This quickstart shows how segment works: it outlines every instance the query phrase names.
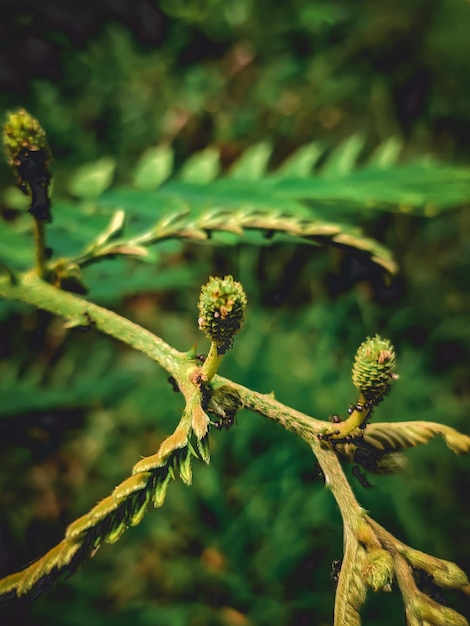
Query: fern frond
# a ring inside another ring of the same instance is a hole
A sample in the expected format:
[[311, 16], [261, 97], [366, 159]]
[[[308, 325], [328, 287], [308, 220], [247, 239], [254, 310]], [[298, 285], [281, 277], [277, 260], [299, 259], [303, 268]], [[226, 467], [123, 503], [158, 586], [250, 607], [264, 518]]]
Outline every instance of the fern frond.
[[124, 393], [128, 392], [135, 384], [137, 374], [121, 366], [116, 360], [108, 343], [102, 342], [97, 346], [96, 355], [91, 361], [85, 355], [70, 349], [45, 370], [43, 364], [35, 363], [28, 354], [28, 359], [14, 357], [0, 362], [0, 393], [2, 400], [0, 411], [0, 419], [12, 416], [51, 410], [58, 410], [90, 406], [99, 399], [100, 403], [118, 402]]
[[363, 435], [349, 442], [337, 444], [334, 448], [340, 459], [360, 465], [369, 472], [381, 475], [390, 475], [402, 471], [406, 464], [406, 458], [402, 451], [412, 447], [427, 443], [436, 436], [442, 436], [450, 449], [457, 454], [464, 454], [470, 452], [470, 437], [459, 432], [451, 427], [438, 423], [422, 421], [413, 421], [409, 422], [385, 423], [380, 422], [369, 424]]
[[145, 243], [150, 244], [166, 238], [193, 239], [199, 241], [207, 241], [214, 232], [229, 232], [241, 241], [247, 230], [260, 230], [271, 236], [276, 232], [283, 233], [296, 238], [318, 244], [328, 244], [361, 252], [377, 264], [393, 274], [398, 269], [387, 249], [374, 240], [362, 236], [359, 230], [347, 225], [294, 215], [280, 211], [264, 210], [254, 207], [245, 207], [238, 210], [216, 208], [203, 211], [196, 216], [189, 214], [177, 215], [168, 225], [168, 215], [162, 223], [158, 223]]
[[[103, 542], [110, 543], [116, 542], [127, 528], [140, 523], [151, 502], [157, 507], [163, 506], [168, 486], [178, 473], [185, 484], [191, 484], [191, 459], [195, 456], [194, 447], [190, 444], [187, 430], [182, 434], [181, 423], [175, 433], [163, 442], [157, 454], [143, 459], [137, 463], [133, 470], [133, 474], [118, 485], [110, 495], [100, 502], [87, 513], [68, 526], [64, 539], [41, 558], [30, 565], [25, 569], [0, 580], [0, 605], [7, 605], [12, 603], [19, 597], [26, 595], [37, 596], [45, 591], [60, 578], [68, 577], [88, 558], [94, 554]], [[207, 437], [197, 443], [198, 447], [204, 451], [203, 460], [208, 460], [208, 442]]]
[[404, 600], [407, 624], [421, 626], [427, 624], [434, 626], [469, 626], [466, 618], [454, 610], [437, 602], [418, 588], [415, 578], [421, 571], [429, 576], [434, 584], [445, 589], [457, 589], [468, 594], [470, 590], [469, 582], [465, 573], [454, 563], [437, 558], [409, 547], [398, 540], [370, 517], [366, 515], [365, 519], [375, 536], [392, 557], [396, 579]]
[[[113, 161], [104, 159], [82, 168], [75, 178], [74, 193], [87, 201], [86, 218], [78, 205], [55, 202], [55, 222], [48, 232], [48, 239], [56, 258], [75, 259], [82, 265], [117, 256], [132, 256], [151, 261], [145, 246], [169, 237], [207, 241], [211, 233], [232, 233], [237, 241], [245, 239], [249, 230], [258, 230], [270, 237], [275, 232], [313, 243], [339, 246], [360, 252], [391, 273], [397, 270], [389, 252], [377, 242], [363, 237], [350, 223], [371, 210], [410, 212], [428, 216], [470, 201], [470, 171], [466, 168], [427, 163], [396, 165], [401, 148], [401, 142], [394, 137], [380, 146], [364, 165], [357, 163], [365, 141], [355, 134], [325, 156], [325, 149], [315, 144], [302, 147], [273, 173], [266, 173], [272, 146], [263, 143], [248, 149], [226, 176], [216, 178], [220, 165], [216, 151], [212, 148], [193, 156], [182, 169], [179, 178], [168, 181], [173, 165], [173, 153], [170, 147], [162, 146], [150, 151], [139, 161], [134, 174], [135, 188], [115, 188], [107, 190], [112, 178]], [[0, 229], [0, 256], [22, 270], [33, 264], [29, 221], [22, 218]], [[129, 223], [125, 237], [116, 238], [123, 225], [121, 209], [125, 209]], [[163, 236], [162, 227], [167, 218], [167, 235]], [[155, 223], [161, 231], [156, 238]]]
[[379, 422], [368, 425], [364, 437], [364, 441], [379, 450], [390, 451], [398, 451], [417, 446], [428, 442], [436, 436], [442, 436], [450, 450], [457, 454], [465, 454], [470, 452], [470, 437], [461, 433], [449, 426], [438, 423], [423, 421], [414, 421], [410, 422], [382, 423]]
[[379, 168], [365, 168], [335, 179], [324, 177], [296, 179], [285, 179], [273, 184], [273, 192], [287, 199], [311, 201], [314, 206], [330, 207], [332, 212], [363, 214], [364, 211], [377, 210], [392, 212], [413, 213], [431, 217], [443, 210], [463, 205], [469, 201], [469, 193], [470, 171], [465, 168], [416, 164], [387, 169]]

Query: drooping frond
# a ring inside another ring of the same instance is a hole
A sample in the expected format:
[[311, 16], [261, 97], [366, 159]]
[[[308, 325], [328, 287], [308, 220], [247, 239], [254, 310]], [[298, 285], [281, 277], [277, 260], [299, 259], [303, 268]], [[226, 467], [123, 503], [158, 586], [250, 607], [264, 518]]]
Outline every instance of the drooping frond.
[[389, 451], [398, 451], [417, 446], [428, 442], [436, 436], [442, 436], [450, 450], [457, 454], [464, 454], [470, 452], [470, 437], [457, 431], [453, 428], [443, 424], [424, 421], [412, 421], [410, 422], [382, 423], [379, 422], [370, 424], [367, 428], [364, 438], [365, 441], [377, 449]]
[[[127, 256], [152, 261], [148, 246], [169, 238], [227, 245], [243, 242], [265, 245], [285, 239], [346, 248], [366, 257], [389, 272], [396, 272], [396, 266], [388, 250], [378, 242], [365, 236], [357, 226], [358, 218], [376, 211], [416, 213], [425, 216], [432, 216], [443, 210], [462, 205], [470, 200], [470, 173], [467, 169], [430, 163], [397, 164], [401, 148], [400, 142], [393, 138], [381, 145], [367, 161], [359, 162], [364, 143], [362, 137], [354, 136], [330, 152], [315, 144], [302, 147], [271, 173], [268, 168], [272, 147], [264, 143], [247, 150], [227, 174], [220, 176], [221, 168], [217, 151], [211, 148], [192, 156], [179, 172], [174, 172], [172, 148], [163, 145], [145, 153], [137, 164], [132, 177], [133, 186], [111, 187], [115, 165], [109, 158], [81, 167], [72, 180], [70, 191], [86, 204], [54, 202], [54, 222], [48, 230], [48, 240], [54, 253], [53, 260], [61, 257], [77, 261], [80, 266], [115, 256]], [[5, 224], [0, 231], [0, 259], [8, 260], [7, 267], [23, 269], [33, 264], [29, 230], [32, 226], [25, 215], [12, 223]], [[254, 230], [260, 235], [253, 239]]]

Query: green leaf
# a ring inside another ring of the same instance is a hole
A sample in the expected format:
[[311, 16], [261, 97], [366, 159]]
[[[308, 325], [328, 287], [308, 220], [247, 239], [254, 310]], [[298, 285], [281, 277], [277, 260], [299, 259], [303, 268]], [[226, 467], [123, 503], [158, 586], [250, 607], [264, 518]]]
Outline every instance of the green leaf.
[[137, 188], [143, 190], [151, 190], [157, 188], [172, 174], [174, 157], [172, 149], [166, 145], [161, 145], [147, 150], [140, 158], [134, 170], [132, 177], [133, 185]]
[[27, 210], [31, 203], [31, 199], [26, 195], [17, 187], [10, 186], [3, 190], [2, 195], [2, 201], [8, 208], [17, 210], [22, 211]]
[[362, 213], [372, 209], [379, 209], [383, 211], [416, 213], [427, 217], [431, 217], [444, 209], [461, 206], [470, 200], [470, 169], [466, 168], [437, 165], [417, 165], [400, 166], [388, 169], [366, 167], [335, 179], [316, 177], [298, 179], [272, 180], [273, 192], [287, 198], [314, 202], [317, 209], [320, 203], [328, 204], [331, 211]]
[[326, 176], [330, 178], [343, 176], [355, 169], [358, 157], [364, 146], [365, 141], [363, 137], [359, 135], [352, 135], [333, 150], [326, 162], [321, 169], [322, 176]]
[[87, 200], [93, 200], [98, 198], [111, 184], [113, 179], [116, 162], [114, 158], [110, 157], [104, 157], [96, 161], [81, 166], [74, 174], [68, 185], [69, 192], [80, 199]]
[[171, 480], [171, 476], [169, 470], [168, 472], [158, 476], [155, 482], [155, 487], [153, 497], [153, 503], [155, 508], [160, 508], [163, 504], [165, 499], [168, 486]]
[[272, 145], [268, 142], [261, 142], [247, 149], [235, 163], [230, 170], [230, 177], [239, 180], [253, 181], [262, 177], [266, 172], [268, 162], [272, 152]]
[[179, 177], [184, 182], [197, 185], [205, 185], [211, 182], [218, 176], [220, 169], [219, 151], [215, 148], [210, 147], [192, 156], [186, 161], [181, 170]]
[[386, 169], [391, 167], [396, 164], [401, 152], [403, 148], [403, 141], [399, 138], [395, 136], [392, 136], [378, 146], [374, 152], [368, 160], [368, 165]]
[[0, 417], [4, 419], [12, 416], [43, 411], [50, 411], [92, 406], [98, 400], [115, 404], [136, 385], [137, 375], [116, 361], [112, 351], [103, 341], [91, 361], [77, 348], [69, 351], [54, 362], [54, 366], [49, 368], [47, 374], [47, 381], [43, 381], [44, 367], [28, 358], [26, 362], [22, 359], [11, 359], [0, 361], [0, 394], [2, 398]]
[[122, 234], [124, 230], [125, 220], [125, 212], [122, 210], [117, 210], [113, 215], [110, 222], [106, 228], [96, 239], [91, 246], [97, 248], [102, 246], [107, 243], [118, 238]]
[[188, 448], [182, 455], [179, 461], [179, 468], [180, 476], [183, 482], [187, 485], [191, 485], [192, 479], [192, 470], [191, 465], [192, 457], [190, 452]]
[[306, 178], [312, 175], [312, 171], [314, 166], [322, 155], [324, 151], [324, 147], [320, 146], [318, 142], [313, 142], [313, 143], [303, 146], [297, 150], [286, 159], [276, 171], [274, 175], [277, 178]]

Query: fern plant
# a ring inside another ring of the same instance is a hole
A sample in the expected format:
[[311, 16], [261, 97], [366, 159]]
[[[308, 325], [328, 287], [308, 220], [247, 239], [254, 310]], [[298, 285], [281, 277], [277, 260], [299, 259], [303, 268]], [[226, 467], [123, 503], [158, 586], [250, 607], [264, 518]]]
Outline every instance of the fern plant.
[[[8, 607], [23, 597], [36, 597], [59, 579], [70, 575], [104, 543], [115, 543], [129, 527], [137, 525], [151, 506], [162, 507], [170, 483], [178, 478], [190, 486], [194, 460], [210, 463], [210, 439], [217, 430], [231, 428], [240, 407], [257, 413], [301, 437], [311, 449], [342, 515], [344, 534], [344, 556], [334, 569], [337, 582], [334, 625], [360, 625], [360, 613], [368, 592], [388, 592], [396, 585], [402, 594], [407, 622], [412, 626], [468, 625], [466, 618], [421, 590], [418, 577], [429, 576], [434, 586], [470, 594], [470, 584], [464, 572], [453, 563], [407, 546], [374, 520], [358, 503], [339, 461], [354, 462], [359, 480], [365, 480], [362, 470], [380, 475], [400, 472], [405, 462], [403, 451], [442, 436], [451, 452], [462, 454], [470, 452], [470, 437], [444, 424], [422, 421], [384, 423], [371, 421], [398, 376], [394, 346], [378, 335], [366, 339], [358, 348], [351, 371], [358, 398], [343, 417], [336, 415], [322, 421], [277, 402], [273, 394], [262, 394], [218, 375], [220, 365], [247, 317], [247, 298], [243, 286], [229, 275], [210, 279], [201, 289], [198, 326], [211, 341], [210, 353], [201, 360], [194, 348], [180, 353], [159, 337], [118, 314], [87, 299], [87, 268], [103, 260], [130, 257], [147, 262], [155, 261], [149, 248], [169, 239], [229, 244], [244, 240], [258, 246], [280, 236], [310, 243], [350, 248], [385, 271], [394, 273], [398, 268], [388, 250], [353, 227], [355, 211], [366, 202], [372, 210], [403, 210], [432, 214], [468, 200], [468, 171], [429, 164], [395, 166], [400, 147], [395, 140], [386, 143], [363, 167], [354, 168], [362, 149], [361, 139], [355, 136], [314, 170], [323, 151], [314, 145], [303, 148], [272, 174], [267, 171], [271, 148], [266, 143], [253, 147], [235, 165], [227, 176], [220, 177], [219, 157], [212, 149], [195, 157], [172, 180], [172, 152], [164, 146], [145, 154], [133, 174], [134, 187], [106, 191], [112, 182], [113, 161], [108, 159], [84, 168], [71, 183], [71, 191], [80, 198], [81, 207], [56, 202], [53, 227], [45, 229], [51, 218], [49, 151], [44, 132], [37, 121], [23, 110], [10, 115], [4, 127], [4, 143], [19, 186], [29, 200], [29, 214], [2, 228], [0, 294], [6, 300], [19, 301], [64, 318], [67, 328], [95, 329], [147, 355], [169, 373], [173, 386], [183, 395], [186, 405], [175, 429], [154, 454], [137, 461], [130, 476], [87, 513], [68, 526], [63, 540], [37, 561], [0, 581], [0, 602]], [[32, 255], [29, 251], [28, 231], [23, 218], [32, 219], [35, 244]], [[101, 231], [86, 226], [83, 216], [93, 215]], [[34, 258], [35, 268], [24, 269]]]

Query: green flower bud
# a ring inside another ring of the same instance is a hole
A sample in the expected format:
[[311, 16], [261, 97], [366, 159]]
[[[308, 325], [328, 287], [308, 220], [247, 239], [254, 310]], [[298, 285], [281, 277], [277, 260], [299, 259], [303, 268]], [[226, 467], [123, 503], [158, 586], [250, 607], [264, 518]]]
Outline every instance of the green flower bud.
[[50, 150], [47, 143], [46, 134], [38, 121], [23, 109], [19, 109], [17, 112], [9, 114], [8, 118], [4, 126], [3, 140], [9, 163], [13, 168], [15, 165], [15, 160], [19, 152], [24, 148], [33, 151], [44, 150], [49, 162], [51, 158]]
[[352, 371], [352, 377], [353, 383], [359, 391], [362, 396], [369, 402], [376, 403], [380, 402], [389, 390], [391, 385], [391, 381], [399, 377], [394, 373], [395, 363], [395, 355], [393, 347], [389, 340], [383, 339], [376, 334], [375, 337], [366, 339], [360, 346], [357, 351]]
[[14, 169], [20, 189], [27, 195], [31, 195], [31, 202], [30, 213], [37, 219], [51, 222], [50, 210], [49, 188], [51, 177], [49, 166], [51, 159], [51, 154], [44, 131], [37, 120], [24, 110], [21, 109], [9, 115], [3, 130], [3, 141], [9, 165]]
[[240, 330], [245, 318], [247, 299], [241, 283], [234, 281], [233, 276], [226, 276], [222, 279], [211, 277], [208, 283], [202, 287], [198, 306], [199, 312], [198, 326], [217, 347], [217, 353], [221, 355], [231, 348], [235, 334]]

